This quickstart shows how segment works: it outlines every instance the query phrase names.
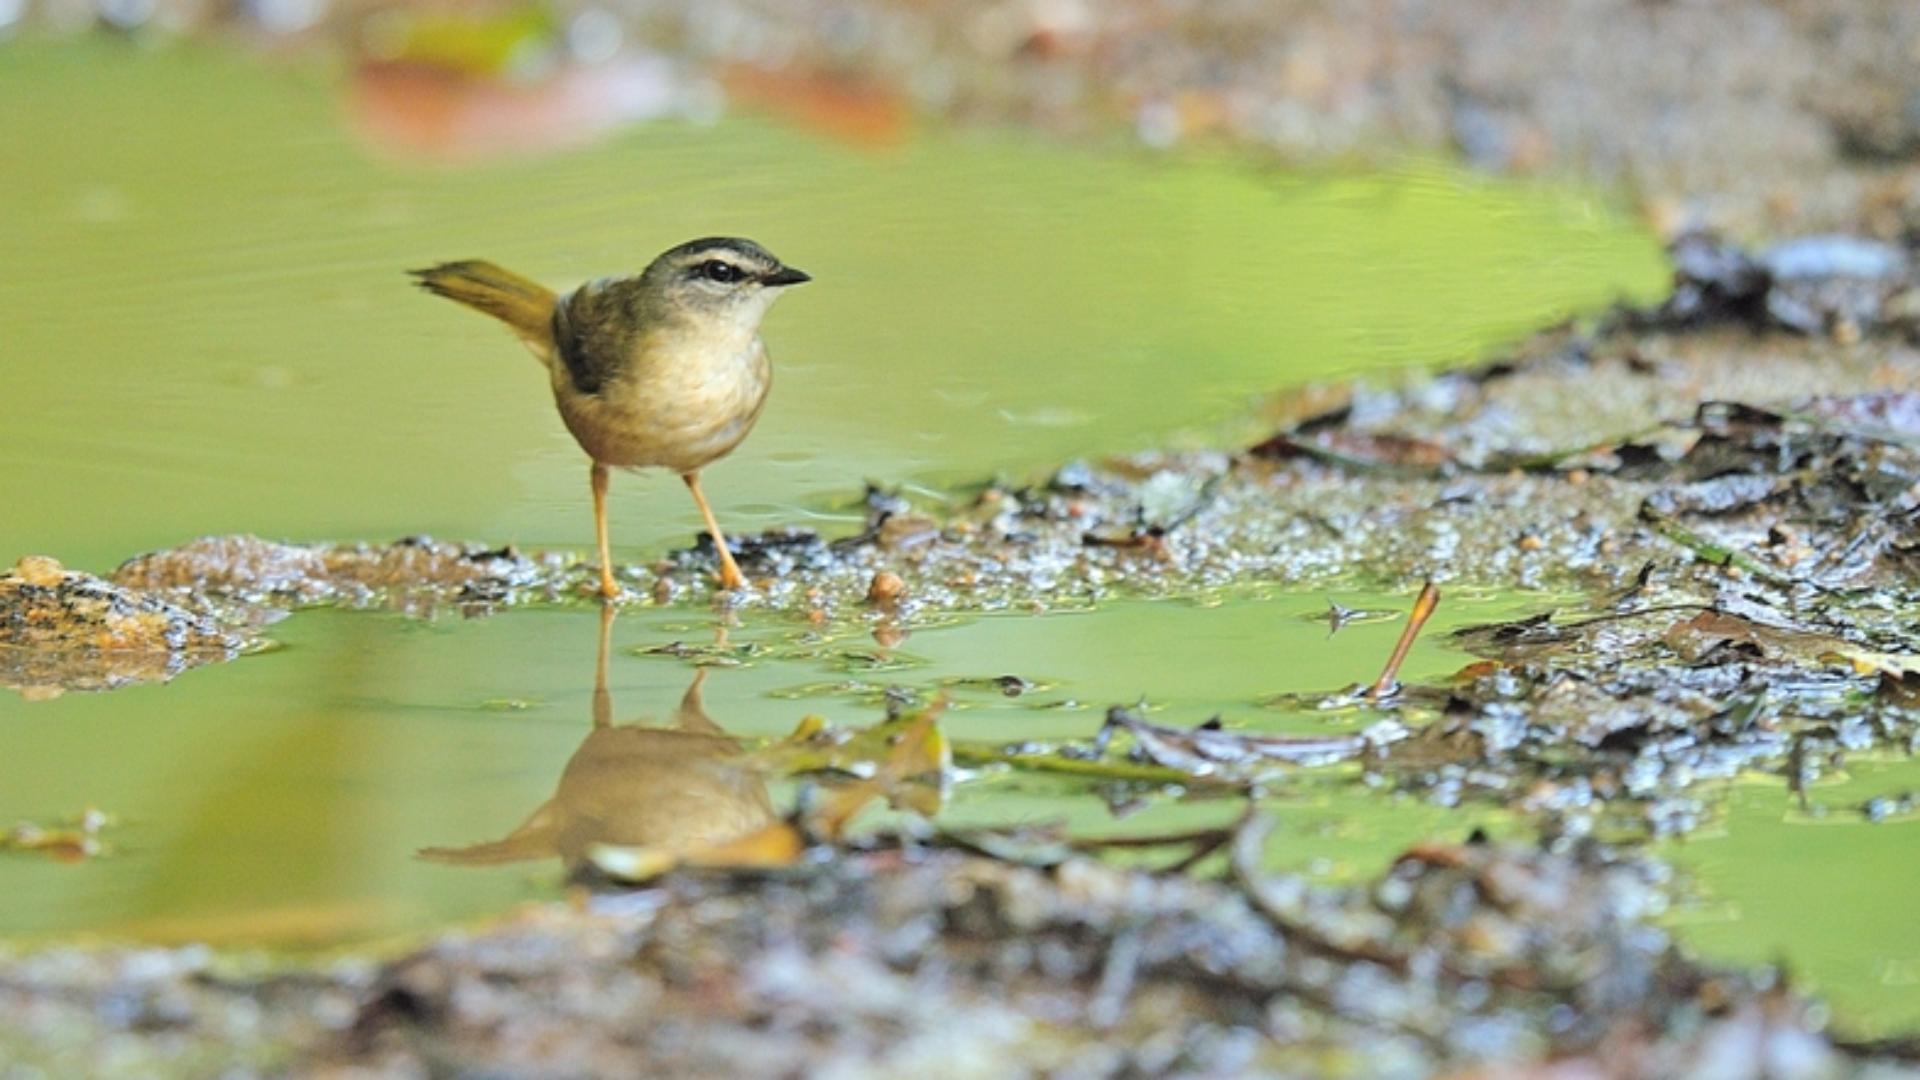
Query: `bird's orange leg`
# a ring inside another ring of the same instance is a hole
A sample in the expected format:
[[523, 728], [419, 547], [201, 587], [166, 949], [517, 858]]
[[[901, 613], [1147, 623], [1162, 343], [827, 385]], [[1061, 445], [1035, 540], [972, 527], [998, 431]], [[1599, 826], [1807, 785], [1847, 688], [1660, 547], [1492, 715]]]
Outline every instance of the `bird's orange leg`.
[[699, 508], [717, 550], [721, 566], [721, 588], [730, 591], [745, 586], [745, 580], [733, 558], [717, 521], [700, 487], [697, 472], [684, 474], [682, 478]]
[[599, 462], [594, 462], [591, 469], [591, 482], [600, 568], [600, 595], [607, 599], [615, 599], [621, 595], [621, 590], [613, 576], [610, 549], [607, 509], [607, 498], [609, 483], [609, 469]]

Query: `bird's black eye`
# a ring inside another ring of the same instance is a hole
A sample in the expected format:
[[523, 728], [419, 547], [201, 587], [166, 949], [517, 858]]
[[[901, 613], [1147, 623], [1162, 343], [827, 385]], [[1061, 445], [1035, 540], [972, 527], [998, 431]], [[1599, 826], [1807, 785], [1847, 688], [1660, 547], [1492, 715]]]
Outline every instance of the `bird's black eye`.
[[700, 273], [709, 280], [721, 283], [736, 283], [744, 276], [739, 267], [721, 260], [709, 260], [700, 265]]

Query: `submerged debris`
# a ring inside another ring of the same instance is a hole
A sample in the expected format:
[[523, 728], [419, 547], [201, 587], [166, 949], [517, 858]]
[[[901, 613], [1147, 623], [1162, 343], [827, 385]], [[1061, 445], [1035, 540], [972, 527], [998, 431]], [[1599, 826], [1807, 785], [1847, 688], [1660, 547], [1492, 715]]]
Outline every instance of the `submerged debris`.
[[107, 849], [99, 834], [114, 822], [111, 816], [93, 808], [89, 808], [69, 820], [51, 825], [28, 822], [19, 823], [0, 837], [0, 852], [34, 853], [60, 862], [81, 862], [106, 853]]

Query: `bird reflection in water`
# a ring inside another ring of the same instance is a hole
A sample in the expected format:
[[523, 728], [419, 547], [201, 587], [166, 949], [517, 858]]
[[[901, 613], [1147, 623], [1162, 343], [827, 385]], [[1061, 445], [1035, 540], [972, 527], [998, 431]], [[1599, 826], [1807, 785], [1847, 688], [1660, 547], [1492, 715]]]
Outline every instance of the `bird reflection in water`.
[[563, 771], [554, 794], [504, 839], [454, 848], [425, 848], [419, 855], [428, 860], [459, 865], [493, 865], [558, 856], [570, 874], [587, 868], [589, 852], [598, 845], [642, 847], [675, 854], [706, 848], [759, 831], [776, 820], [763, 774], [748, 761], [741, 745], [707, 715], [701, 697], [707, 669], [699, 669], [665, 725], [615, 724], [608, 682], [608, 658], [614, 609], [609, 604], [602, 608], [592, 708], [592, 728]]

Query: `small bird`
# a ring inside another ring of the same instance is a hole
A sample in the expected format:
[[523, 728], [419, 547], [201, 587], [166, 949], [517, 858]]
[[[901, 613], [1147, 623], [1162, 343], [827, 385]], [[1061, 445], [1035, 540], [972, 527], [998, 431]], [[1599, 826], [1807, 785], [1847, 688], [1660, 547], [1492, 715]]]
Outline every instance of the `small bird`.
[[716, 237], [693, 240], [665, 251], [636, 276], [594, 280], [564, 295], [486, 261], [465, 260], [411, 272], [420, 287], [501, 320], [524, 342], [547, 369], [560, 417], [590, 459], [602, 597], [615, 598], [620, 591], [612, 572], [606, 504], [610, 468], [662, 467], [679, 473], [695, 500], [719, 555], [721, 588], [733, 591], [746, 583], [699, 484], [700, 470], [732, 451], [747, 435], [762, 410], [770, 384], [772, 367], [758, 331], [765, 313], [786, 288], [812, 280], [749, 239]]

